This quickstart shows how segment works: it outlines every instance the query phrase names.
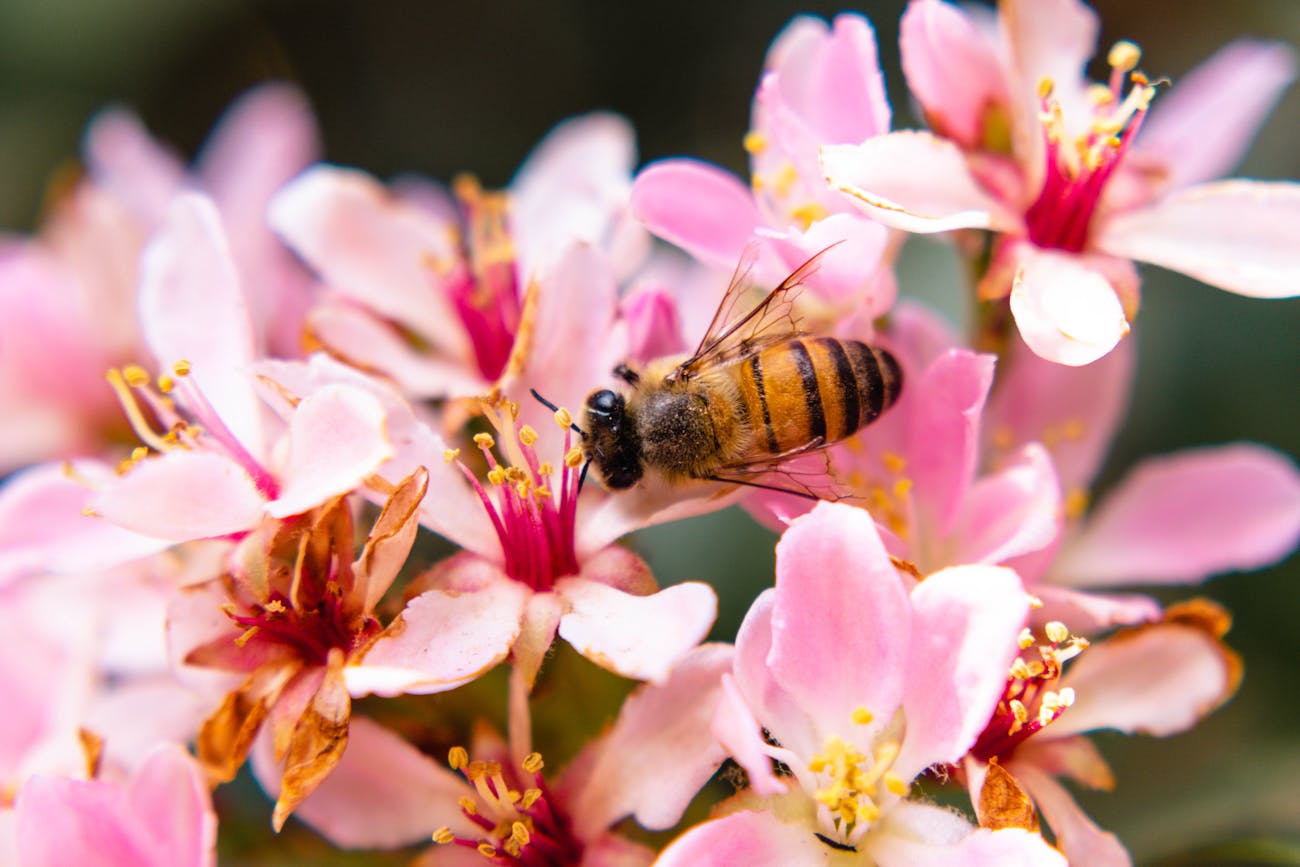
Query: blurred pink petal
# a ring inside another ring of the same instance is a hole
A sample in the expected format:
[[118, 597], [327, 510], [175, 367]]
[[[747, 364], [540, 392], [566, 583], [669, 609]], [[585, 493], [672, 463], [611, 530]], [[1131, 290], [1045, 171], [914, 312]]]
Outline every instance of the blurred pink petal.
[[686, 582], [669, 587], [649, 596], [634, 596], [604, 584], [582, 578], [563, 578], [556, 582], [556, 591], [565, 601], [567, 610], [559, 622], [559, 634], [585, 656], [600, 665], [623, 676], [659, 682], [669, 675], [672, 665], [706, 636], [716, 616], [716, 595], [709, 585], [698, 582]]
[[164, 746], [156, 750], [125, 786], [107, 782], [34, 777], [20, 791], [15, 805], [19, 851], [22, 863], [31, 867], [79, 867], [87, 864], [130, 867], [209, 867], [215, 863], [216, 819], [205, 779], [197, 763], [178, 746]]
[[843, 310], [867, 307], [859, 313], [873, 318], [887, 312], [894, 302], [893, 293], [867, 294], [876, 284], [889, 239], [889, 231], [882, 225], [855, 215], [839, 213], [814, 222], [806, 231], [770, 237], [769, 242], [780, 254], [790, 274], [817, 254], [836, 244], [821, 259], [816, 270], [804, 284], [817, 299]]
[[641, 365], [650, 360], [687, 351], [682, 335], [682, 327], [675, 296], [671, 290], [652, 286], [643, 286], [634, 290], [621, 300], [620, 317], [627, 324], [628, 336], [628, 357]]
[[254, 356], [253, 333], [246, 302], [219, 216], [211, 200], [196, 194], [178, 195], [169, 210], [166, 222], [142, 254], [139, 296], [141, 325], [148, 343], [165, 374], [178, 360], [190, 362], [189, 380], [198, 386], [207, 402], [244, 447], [254, 455], [263, 454], [259, 404], [253, 392], [247, 368]]
[[827, 181], [833, 188], [849, 195], [860, 210], [887, 226], [917, 233], [932, 233], [964, 228], [1012, 230], [1020, 223], [998, 200], [985, 191], [971, 174], [962, 151], [952, 142], [921, 131], [904, 131], [878, 136], [858, 145], [826, 145], [821, 150], [821, 167]]
[[381, 184], [363, 172], [322, 165], [309, 170], [283, 188], [272, 200], [268, 215], [272, 227], [320, 274], [326, 283], [386, 317], [411, 326], [426, 340], [456, 359], [469, 357], [470, 348], [459, 316], [440, 285], [436, 264], [453, 256], [446, 225], [392, 196]]
[[[348, 849], [374, 848], [389, 849], [425, 841], [443, 819], [442, 806], [470, 793], [466, 782], [392, 732], [369, 718], [355, 716], [350, 721], [347, 751], [331, 773], [295, 811], [295, 815], [336, 845]], [[268, 765], [268, 773], [259, 774], [260, 778], [273, 781], [278, 775], [270, 767], [269, 740], [265, 738], [253, 755], [255, 763]], [[470, 832], [472, 824], [458, 816], [457, 830]], [[275, 798], [279, 790], [274, 786], [268, 793]]]
[[1114, 834], [1102, 830], [1081, 810], [1071, 794], [1047, 774], [1035, 768], [1016, 767], [1016, 778], [1030, 795], [1055, 834], [1062, 850], [1072, 864], [1096, 865], [1100, 867], [1126, 867], [1132, 863], [1127, 851]]
[[792, 865], [815, 864], [824, 859], [825, 846], [800, 825], [783, 823], [770, 813], [742, 811], [719, 818], [706, 821], [686, 831], [662, 851], [655, 863], [657, 867], [735, 867], [742, 864], [748, 867], [788, 867]]
[[568, 803], [577, 836], [588, 839], [631, 814], [641, 826], [655, 831], [675, 826], [692, 799], [723, 762], [726, 754], [711, 733], [711, 715], [718, 700], [722, 675], [731, 668], [733, 649], [729, 645], [705, 644], [682, 656], [663, 683], [642, 685], [626, 699], [612, 728], [587, 749], [596, 751], [594, 758], [584, 758], [580, 780], [566, 774], [556, 792], [571, 792]]
[[1300, 292], [1300, 184], [1288, 181], [1276, 182], [1229, 180], [1193, 187], [1171, 195], [1150, 206], [1117, 214], [1104, 221], [1095, 245], [1106, 253], [1160, 265], [1237, 294], [1260, 298], [1290, 298]]
[[290, 420], [287, 460], [281, 474], [280, 496], [266, 504], [267, 513], [278, 518], [303, 513], [335, 496], [340, 496], [362, 486], [367, 478], [394, 454], [384, 430], [385, 411], [379, 401], [363, 390], [341, 385], [325, 387], [301, 401]]
[[951, 556], [954, 563], [1004, 564], [1015, 557], [1045, 549], [1055, 541], [1059, 533], [1058, 514], [1062, 504], [1062, 496], [1051, 457], [1041, 445], [1035, 443], [1026, 447], [998, 471], [976, 481], [967, 494], [953, 534], [960, 548]]
[[1133, 583], [1194, 583], [1216, 573], [1261, 568], [1288, 555], [1300, 539], [1300, 473], [1286, 456], [1263, 447], [1245, 443], [1186, 451], [1143, 461], [1100, 503], [1078, 535], [1069, 542], [1056, 567], [1060, 582], [1077, 588]]
[[137, 219], [147, 224], [153, 224], [162, 220], [172, 198], [184, 180], [184, 167], [175, 153], [154, 140], [136, 115], [124, 109], [108, 109], [97, 115], [87, 129], [84, 144], [86, 161], [96, 182], [108, 188], [114, 196], [127, 203]]
[[1293, 48], [1283, 43], [1241, 39], [1228, 44], [1176, 81], [1176, 86], [1156, 100], [1135, 145], [1144, 157], [1155, 156], [1169, 174], [1167, 182], [1174, 189], [1218, 178], [1234, 169], [1286, 88], [1296, 77], [1296, 56]]
[[1036, 618], [1043, 621], [1056, 620], [1066, 623], [1081, 633], [1091, 634], [1117, 627], [1158, 620], [1162, 610], [1159, 602], [1151, 597], [1135, 594], [1111, 594], [1077, 591], [1065, 587], [1039, 582], [1030, 585], [1031, 592], [1044, 603], [1043, 609], [1036, 613]]
[[1012, 287], [1010, 305], [1022, 338], [1035, 353], [1049, 360], [1071, 366], [1087, 365], [1108, 353], [1130, 329], [1115, 289], [1102, 272], [1090, 268], [1076, 257], [1059, 252], [1033, 249], [1022, 247], [1021, 267]]
[[958, 6], [938, 0], [915, 0], [908, 4], [900, 23], [900, 53], [909, 90], [922, 106], [928, 125], [939, 134], [953, 139], [969, 148], [983, 144], [989, 131], [986, 126], [992, 111], [1011, 102], [995, 44]]
[[427, 694], [448, 690], [474, 679], [505, 659], [520, 630], [521, 617], [529, 592], [520, 584], [502, 579], [473, 592], [453, 593], [431, 590], [409, 601], [398, 619], [371, 646], [359, 665], [345, 667], [344, 678], [350, 693], [358, 697], [371, 693], [389, 697], [400, 694]]
[[[911, 615], [907, 596], [870, 517], [864, 510], [820, 502], [809, 514], [793, 523], [777, 544], [776, 590], [772, 620], [772, 648], [766, 659], [772, 673], [806, 715], [830, 725], [848, 726], [854, 711], [863, 706], [877, 716], [890, 714], [899, 704], [904, 693]], [[854, 659], [853, 666], [826, 665], [828, 659]], [[770, 727], [774, 720], [759, 719]]]
[[960, 759], [984, 728], [1005, 688], [1006, 672], [1017, 653], [1016, 636], [1024, 626], [1029, 612], [1029, 599], [1013, 571], [998, 567], [958, 566], [930, 574], [910, 593], [913, 619], [903, 705], [907, 728], [901, 752], [894, 767], [902, 779], [912, 779], [936, 761], [954, 762]]
[[688, 159], [674, 159], [651, 163], [636, 176], [631, 195], [631, 207], [639, 219], [655, 234], [684, 249], [702, 262], [725, 268], [733, 267], [756, 227], [764, 223], [748, 188], [735, 176], [708, 164]]
[[1198, 627], [1175, 621], [1139, 626], [1091, 646], [1072, 663], [1060, 681], [1061, 688], [1074, 688], [1077, 699], [1050, 728], [1053, 738], [1105, 728], [1164, 737], [1186, 730], [1226, 700], [1236, 686], [1240, 673], [1240, 660], [1215, 637]]
[[237, 463], [215, 452], [177, 450], [145, 459], [112, 486], [91, 498], [90, 505], [95, 513], [125, 529], [148, 536], [175, 541], [217, 537], [246, 530], [258, 523], [264, 511], [264, 500], [255, 483]]

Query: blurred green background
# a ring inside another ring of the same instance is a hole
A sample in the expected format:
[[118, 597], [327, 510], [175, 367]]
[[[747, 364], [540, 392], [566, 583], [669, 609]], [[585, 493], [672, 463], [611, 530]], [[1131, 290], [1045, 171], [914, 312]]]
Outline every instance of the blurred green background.
[[[93, 111], [113, 101], [133, 105], [159, 137], [192, 155], [223, 108], [246, 87], [270, 77], [298, 81], [316, 107], [329, 160], [363, 167], [381, 176], [413, 171], [444, 179], [469, 169], [490, 185], [504, 184], [535, 141], [564, 116], [599, 108], [623, 112], [637, 127], [643, 160], [690, 154], [745, 172], [742, 137], [766, 45], [795, 13], [831, 15], [845, 7], [819, 2], [657, 3], [551, 2], [239, 2], [224, 0], [5, 0], [0, 3], [0, 229], [24, 233], [37, 222], [43, 188], [52, 172], [76, 157], [83, 125]], [[1163, 741], [1101, 736], [1121, 783], [1116, 793], [1081, 798], [1098, 822], [1118, 833], [1141, 863], [1300, 863], [1300, 703], [1296, 698], [1300, 638], [1296, 559], [1267, 571], [1218, 579], [1203, 589], [1237, 615], [1230, 641], [1246, 656], [1246, 679], [1236, 699], [1190, 733]], [[1143, 455], [1246, 438], [1300, 455], [1296, 381], [1300, 366], [1300, 303], [1250, 301], [1150, 268], [1136, 330], [1141, 353], [1134, 407], [1103, 478], [1103, 488]], [[1270, 36], [1300, 45], [1300, 4], [1294, 0], [1251, 0], [1230, 6], [1214, 0], [1107, 0], [1095, 4], [1103, 18], [1103, 45], [1128, 37], [1143, 46], [1145, 71], [1175, 78], [1226, 41], [1240, 35]], [[750, 598], [771, 581], [772, 537], [735, 510], [643, 533], [635, 540], [664, 584], [691, 577], [712, 580], [724, 599], [716, 637], [731, 638]], [[1300, 177], [1300, 89], [1290, 90], [1238, 174], [1270, 178]], [[902, 292], [950, 303], [957, 293], [956, 270], [940, 245], [913, 241], [904, 254]], [[898, 125], [914, 125], [898, 68], [896, 40], [901, 1], [858, 6], [876, 25]]]

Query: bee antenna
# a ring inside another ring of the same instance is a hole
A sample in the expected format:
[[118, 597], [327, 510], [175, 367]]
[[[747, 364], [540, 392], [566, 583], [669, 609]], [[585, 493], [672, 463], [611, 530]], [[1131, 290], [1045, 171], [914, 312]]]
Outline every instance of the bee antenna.
[[575, 497], [581, 492], [587, 476], [591, 461], [587, 460], [583, 465], [581, 469], [576, 492]]
[[[561, 410], [556, 405], [543, 397], [534, 389], [529, 388], [531, 395], [539, 402], [553, 412], [557, 413]], [[587, 433], [577, 426], [576, 423], [571, 422], [569, 427], [583, 438], [586, 439]], [[584, 468], [584, 476], [585, 474], [585, 466]]]

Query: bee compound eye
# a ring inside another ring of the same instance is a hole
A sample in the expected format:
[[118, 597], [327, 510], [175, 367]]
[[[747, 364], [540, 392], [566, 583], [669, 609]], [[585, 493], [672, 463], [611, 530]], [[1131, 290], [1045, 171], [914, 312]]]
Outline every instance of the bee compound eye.
[[608, 389], [604, 389], [595, 392], [590, 395], [587, 401], [588, 408], [603, 415], [610, 415], [621, 414], [623, 403], [622, 397], [614, 391]]

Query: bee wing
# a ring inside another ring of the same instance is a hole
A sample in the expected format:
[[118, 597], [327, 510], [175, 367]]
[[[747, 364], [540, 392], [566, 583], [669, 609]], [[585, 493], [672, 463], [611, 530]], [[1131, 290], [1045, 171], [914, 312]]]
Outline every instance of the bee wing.
[[827, 444], [819, 438], [794, 450], [755, 462], [725, 465], [706, 478], [715, 481], [764, 489], [799, 496], [807, 499], [836, 501], [854, 498], [853, 491], [837, 481], [833, 473], [829, 452], [824, 450]]
[[841, 242], [828, 246], [810, 258], [787, 277], [755, 306], [742, 315], [738, 314], [737, 309], [742, 299], [754, 286], [750, 276], [759, 251], [757, 241], [746, 245], [722, 300], [700, 344], [692, 355], [678, 366], [670, 378], [689, 378], [712, 366], [725, 365], [799, 333], [798, 321], [793, 312], [794, 291], [816, 271], [823, 256]]

